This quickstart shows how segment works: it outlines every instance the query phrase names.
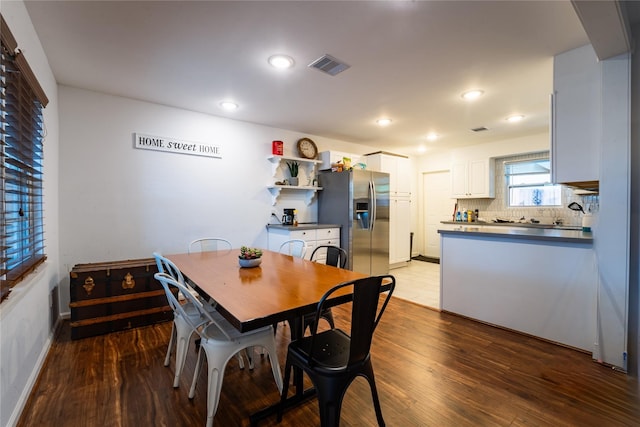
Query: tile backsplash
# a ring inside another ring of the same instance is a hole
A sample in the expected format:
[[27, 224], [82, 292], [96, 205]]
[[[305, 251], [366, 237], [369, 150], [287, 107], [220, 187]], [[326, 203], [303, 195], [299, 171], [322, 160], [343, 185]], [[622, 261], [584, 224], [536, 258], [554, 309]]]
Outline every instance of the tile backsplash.
[[504, 162], [533, 159], [548, 156], [547, 152], [505, 157], [495, 159], [495, 199], [458, 199], [458, 210], [461, 211], [478, 209], [480, 219], [490, 222], [496, 218], [517, 221], [524, 217], [527, 222], [533, 219], [538, 220], [543, 224], [551, 224], [560, 219], [564, 225], [575, 226], [581, 226], [583, 214], [578, 211], [574, 211], [566, 207], [573, 202], [577, 202], [584, 208], [585, 212], [591, 211], [595, 218], [598, 212], [599, 202], [599, 195], [575, 195], [573, 189], [563, 185], [561, 193], [562, 205], [557, 207], [507, 207], [507, 201]]

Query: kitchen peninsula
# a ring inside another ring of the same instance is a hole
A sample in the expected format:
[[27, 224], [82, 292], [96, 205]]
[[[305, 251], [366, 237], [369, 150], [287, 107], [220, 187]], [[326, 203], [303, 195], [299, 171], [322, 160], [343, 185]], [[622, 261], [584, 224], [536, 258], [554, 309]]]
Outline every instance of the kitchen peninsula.
[[596, 320], [596, 300], [598, 277], [591, 233], [574, 230], [495, 226], [466, 224], [462, 226], [439, 230], [441, 237], [441, 305], [442, 310], [510, 329], [585, 351], [597, 353]]

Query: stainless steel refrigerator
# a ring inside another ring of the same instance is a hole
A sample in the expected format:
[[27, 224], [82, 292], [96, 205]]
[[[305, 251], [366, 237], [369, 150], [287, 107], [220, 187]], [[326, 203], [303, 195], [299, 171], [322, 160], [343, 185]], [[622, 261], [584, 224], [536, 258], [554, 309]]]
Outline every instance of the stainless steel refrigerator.
[[322, 189], [318, 193], [318, 223], [341, 225], [341, 247], [346, 250], [349, 257], [347, 267], [351, 270], [371, 275], [387, 274], [389, 270], [389, 174], [364, 170], [355, 170], [346, 172], [320, 171], [318, 181]]

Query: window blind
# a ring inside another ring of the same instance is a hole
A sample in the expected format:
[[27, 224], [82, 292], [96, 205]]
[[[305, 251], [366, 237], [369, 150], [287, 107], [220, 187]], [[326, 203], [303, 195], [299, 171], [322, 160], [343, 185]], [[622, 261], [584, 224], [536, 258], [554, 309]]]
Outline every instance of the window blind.
[[1, 141], [0, 196], [1, 200], [0, 209], [1, 216], [0, 223], [0, 301], [6, 297], [11, 288], [46, 259], [44, 247], [43, 194], [43, 142], [44, 136], [42, 111], [48, 100], [23, 55], [18, 51], [16, 42], [2, 17], [1, 23], [0, 76], [0, 129]]

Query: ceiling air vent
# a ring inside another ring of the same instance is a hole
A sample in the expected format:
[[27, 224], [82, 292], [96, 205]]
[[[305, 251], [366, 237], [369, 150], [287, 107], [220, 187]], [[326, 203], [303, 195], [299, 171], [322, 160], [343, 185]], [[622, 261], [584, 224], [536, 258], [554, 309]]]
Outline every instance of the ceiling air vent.
[[313, 68], [328, 74], [334, 76], [343, 71], [351, 67], [328, 54], [325, 55], [312, 62], [308, 67]]
[[483, 126], [480, 127], [474, 128], [471, 129], [471, 131], [475, 132], [479, 132], [486, 131], [489, 129]]

